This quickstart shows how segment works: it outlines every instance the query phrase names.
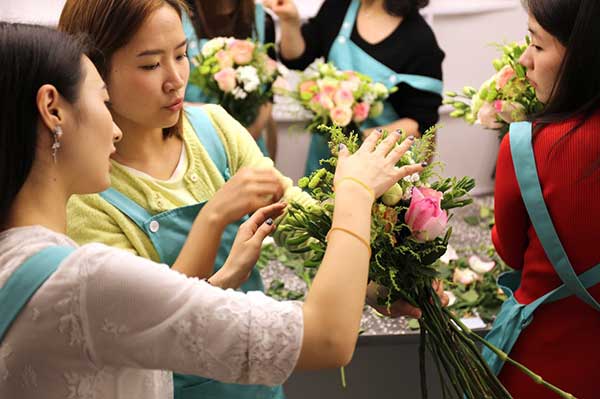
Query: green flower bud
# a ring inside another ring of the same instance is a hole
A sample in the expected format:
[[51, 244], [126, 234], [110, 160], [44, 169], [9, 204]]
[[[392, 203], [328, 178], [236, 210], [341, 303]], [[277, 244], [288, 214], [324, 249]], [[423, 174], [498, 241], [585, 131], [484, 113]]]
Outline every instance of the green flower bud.
[[397, 183], [384, 193], [381, 199], [384, 204], [388, 206], [394, 206], [401, 200], [403, 195], [403, 191], [400, 185]]

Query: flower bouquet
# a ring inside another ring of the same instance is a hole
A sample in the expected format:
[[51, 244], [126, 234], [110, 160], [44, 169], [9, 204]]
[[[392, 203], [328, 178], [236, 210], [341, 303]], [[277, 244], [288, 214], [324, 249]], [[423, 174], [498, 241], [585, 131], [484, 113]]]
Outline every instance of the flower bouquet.
[[535, 90], [526, 77], [526, 68], [519, 63], [519, 59], [529, 45], [529, 37], [524, 44], [514, 43], [502, 46], [502, 57], [494, 60], [493, 65], [497, 72], [491, 78], [484, 82], [478, 90], [472, 87], [464, 87], [462, 93], [447, 92], [444, 103], [453, 107], [454, 111], [450, 113], [450, 117], [461, 118], [470, 124], [479, 124], [486, 128], [500, 131], [500, 139], [507, 133], [510, 123], [526, 120], [527, 116], [540, 111], [542, 106], [536, 96]]
[[[421, 309], [423, 315], [419, 320], [421, 339], [420, 353], [422, 398], [427, 398], [427, 386], [424, 363], [426, 348], [433, 356], [440, 376], [444, 397], [479, 399], [486, 398], [510, 398], [510, 395], [491, 371], [482, 357], [476, 343], [484, 344], [501, 357], [565, 398], [571, 397], [514, 361], [463, 324], [458, 316], [443, 306], [432, 288], [433, 281], [441, 277], [435, 262], [445, 254], [452, 231], [447, 224], [452, 209], [466, 206], [472, 202], [468, 192], [476, 186], [473, 178], [440, 178], [437, 170], [440, 165], [435, 163], [426, 167], [421, 173], [405, 177], [374, 202], [372, 209], [371, 244], [372, 253], [369, 270], [369, 279], [381, 286], [379, 304], [390, 306], [395, 301], [401, 299]], [[274, 237], [276, 242], [293, 253], [305, 253], [304, 268], [315, 268], [321, 263], [327, 245], [326, 238], [332, 223], [334, 190], [332, 173], [323, 168], [300, 180], [298, 185], [307, 189], [319, 203], [307, 205], [292, 203], [286, 217], [282, 220]], [[432, 156], [435, 129], [431, 129], [418, 139], [400, 161], [397, 166], [423, 162]], [[344, 143], [351, 153], [358, 149], [357, 135], [346, 136], [339, 127], [325, 128], [331, 136], [330, 149], [334, 156], [325, 162], [335, 167], [338, 144]]]
[[272, 89], [273, 84], [280, 74], [277, 63], [266, 54], [271, 44], [264, 45], [252, 40], [241, 40], [233, 38], [217, 37], [204, 44], [199, 55], [193, 61], [196, 67], [191, 73], [190, 82], [198, 86], [207, 95], [212, 97], [236, 119], [245, 126], [249, 126], [256, 119], [261, 105], [271, 100], [273, 94]]
[[348, 132], [357, 129], [367, 118], [379, 116], [383, 111], [383, 102], [395, 88], [391, 90], [381, 83], [372, 82], [372, 78], [354, 71], [340, 71], [332, 63], [326, 63], [321, 59], [317, 59], [301, 73], [299, 82], [295, 90], [281, 90], [280, 94], [291, 97], [299, 102], [303, 108], [310, 112], [312, 116], [307, 128], [310, 132], [319, 133], [317, 127], [323, 124], [330, 125], [335, 124], [341, 127], [343, 131]]

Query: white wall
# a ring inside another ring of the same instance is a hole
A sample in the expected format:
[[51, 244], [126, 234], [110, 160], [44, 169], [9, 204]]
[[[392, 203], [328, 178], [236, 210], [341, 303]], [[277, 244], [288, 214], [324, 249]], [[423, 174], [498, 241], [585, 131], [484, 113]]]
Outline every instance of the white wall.
[[33, 23], [48, 25], [56, 25], [58, 21], [65, 0], [0, 0], [0, 20]]

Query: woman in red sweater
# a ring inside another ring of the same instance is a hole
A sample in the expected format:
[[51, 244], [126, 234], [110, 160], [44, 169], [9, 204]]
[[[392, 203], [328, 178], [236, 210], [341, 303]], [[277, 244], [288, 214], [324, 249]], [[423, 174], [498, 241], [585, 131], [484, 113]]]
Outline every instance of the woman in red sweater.
[[[532, 42], [520, 61], [528, 69], [527, 76], [535, 88], [539, 99], [546, 105], [542, 113], [534, 117], [533, 124], [513, 124], [510, 135], [503, 140], [498, 157], [495, 199], [496, 225], [492, 232], [492, 239], [499, 254], [508, 265], [520, 272], [505, 277], [501, 284], [512, 285], [514, 298], [510, 297], [500, 313], [489, 338], [505, 347], [512, 358], [522, 363], [551, 383], [581, 399], [600, 398], [600, 283], [600, 253], [600, 23], [600, 2], [596, 0], [524, 0], [529, 13], [529, 30]], [[485, 356], [515, 399], [558, 398], [556, 394], [542, 387], [510, 365], [505, 364], [484, 351]], [[562, 286], [545, 300], [534, 301]], [[534, 204], [537, 186], [539, 202]], [[537, 306], [533, 314], [527, 313]], [[527, 150], [530, 162], [527, 166]]]

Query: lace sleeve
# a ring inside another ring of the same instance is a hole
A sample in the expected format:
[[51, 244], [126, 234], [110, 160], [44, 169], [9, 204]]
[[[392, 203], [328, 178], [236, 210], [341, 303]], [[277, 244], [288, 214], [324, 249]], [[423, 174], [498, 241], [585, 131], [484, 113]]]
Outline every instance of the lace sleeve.
[[99, 366], [125, 367], [168, 370], [188, 374], [194, 374], [227, 382], [272, 385], [281, 384], [293, 371], [301, 348], [303, 329], [302, 308], [298, 302], [278, 302], [258, 292], [246, 294], [230, 290], [225, 291], [194, 278], [190, 278], [142, 258], [98, 244], [82, 246], [78, 253], [85, 272], [80, 300], [85, 328], [90, 338], [90, 354]]

